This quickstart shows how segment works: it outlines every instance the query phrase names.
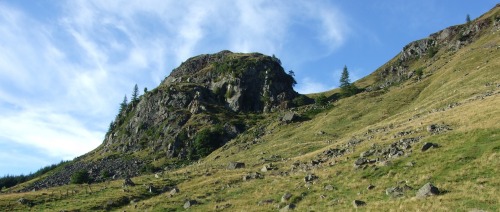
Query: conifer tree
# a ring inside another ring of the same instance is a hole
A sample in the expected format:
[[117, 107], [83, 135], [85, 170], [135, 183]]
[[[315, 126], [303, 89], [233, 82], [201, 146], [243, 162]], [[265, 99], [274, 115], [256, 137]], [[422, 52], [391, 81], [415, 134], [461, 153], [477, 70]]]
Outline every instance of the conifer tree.
[[128, 102], [127, 97], [125, 94], [123, 101], [120, 105], [120, 108], [119, 113], [122, 113], [125, 109], [126, 111], [126, 109]]
[[138, 101], [138, 86], [139, 85], [135, 84], [134, 89], [132, 95], [132, 97], [131, 102], [134, 103], [137, 101]]
[[471, 21], [470, 15], [468, 14], [467, 13], [466, 19], [466, 23], [470, 23]]
[[341, 76], [340, 81], [340, 88], [344, 91], [349, 88], [351, 83], [350, 84], [349, 73], [347, 67], [348, 66], [344, 66]]

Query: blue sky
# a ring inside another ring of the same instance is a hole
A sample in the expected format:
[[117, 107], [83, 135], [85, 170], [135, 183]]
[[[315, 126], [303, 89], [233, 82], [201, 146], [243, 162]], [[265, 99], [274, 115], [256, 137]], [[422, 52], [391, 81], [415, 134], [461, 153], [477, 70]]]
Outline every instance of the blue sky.
[[464, 23], [467, 14], [475, 18], [492, 8], [497, 2], [490, 0], [473, 1], [457, 0], [426, 0], [412, 1], [390, 0], [377, 1], [275, 0], [215, 0], [211, 1], [145, 0], [138, 1], [98, 0], [1, 0], [0, 5], [0, 175], [28, 173], [47, 165], [74, 158], [95, 148], [101, 143], [108, 126], [115, 116], [125, 93], [130, 97], [134, 84], [151, 89], [157, 86], [172, 70], [189, 57], [205, 53], [214, 53], [226, 49], [235, 52], [258, 52], [279, 57], [285, 69], [295, 71], [297, 83], [296, 89], [301, 93], [310, 93], [323, 91], [336, 87], [343, 66], [348, 65], [352, 80], [358, 79], [370, 73], [397, 54], [406, 44], [449, 26]]

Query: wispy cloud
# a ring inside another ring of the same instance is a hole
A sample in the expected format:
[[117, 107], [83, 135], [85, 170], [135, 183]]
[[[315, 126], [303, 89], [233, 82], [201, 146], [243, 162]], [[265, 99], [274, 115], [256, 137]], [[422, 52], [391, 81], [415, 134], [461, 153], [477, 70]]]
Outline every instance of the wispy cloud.
[[[238, 0], [234, 1], [219, 0], [211, 1], [170, 1], [166, 0], [122, 1], [75, 0], [62, 3], [53, 14], [54, 19], [39, 19], [36, 15], [0, 1], [0, 83], [0, 139], [41, 149], [49, 157], [71, 158], [82, 154], [97, 146], [102, 140], [108, 124], [115, 115], [118, 105], [124, 94], [129, 92], [136, 82], [141, 86], [155, 87], [174, 68], [188, 58], [197, 54], [215, 52], [226, 49], [238, 52], [259, 52], [286, 56], [291, 63], [310, 58], [318, 58], [330, 53], [344, 43], [349, 32], [342, 15], [333, 5], [326, 1], [311, 3], [306, 1], [290, 2], [255, 0], [251, 1]], [[321, 91], [328, 87], [305, 78], [299, 85], [299, 91], [306, 93]], [[311, 46], [308, 51], [305, 46]]]
[[325, 84], [318, 81], [316, 81], [308, 77], [302, 79], [300, 84], [297, 85], [297, 92], [301, 93], [302, 94], [307, 94], [323, 92], [333, 88]]

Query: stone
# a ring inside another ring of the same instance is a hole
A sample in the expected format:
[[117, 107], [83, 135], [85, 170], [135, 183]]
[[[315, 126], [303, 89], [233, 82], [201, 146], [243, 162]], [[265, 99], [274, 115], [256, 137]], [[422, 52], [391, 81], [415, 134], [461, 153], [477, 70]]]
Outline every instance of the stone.
[[128, 177], [126, 178], [125, 179], [123, 183], [123, 187], [134, 186], [135, 186], [135, 183]]
[[198, 204], [199, 203], [195, 200], [188, 200], [184, 203], [183, 208], [186, 209], [187, 209], [193, 206]]
[[427, 151], [428, 149], [437, 147], [437, 144], [432, 143], [428, 142], [426, 142], [422, 147], [422, 152]]
[[281, 119], [282, 122], [289, 123], [296, 121], [299, 117], [298, 116], [295, 112], [291, 111], [289, 111], [285, 113]]
[[289, 204], [279, 210], [280, 212], [284, 212], [294, 210], [296, 206], [294, 205], [296, 204]]
[[395, 186], [397, 187], [393, 187], [386, 189], [386, 195], [387, 195], [393, 198], [402, 197], [404, 194], [403, 190], [402, 189], [402, 188]]
[[239, 162], [229, 162], [227, 169], [232, 170], [236, 169], [245, 168], [245, 163]]
[[304, 181], [307, 182], [305, 183], [312, 182], [318, 179], [318, 177], [314, 174], [308, 174], [304, 177]]
[[334, 190], [334, 186], [330, 185], [326, 185], [324, 188], [325, 190], [330, 191]]
[[368, 184], [367, 190], [371, 190], [375, 188], [375, 186], [371, 184], [369, 186]]
[[287, 192], [287, 193], [284, 194], [281, 198], [281, 202], [287, 202], [292, 196], [292, 194]]
[[32, 203], [32, 201], [23, 197], [21, 197], [21, 198], [16, 201], [20, 204], [25, 205], [26, 205], [30, 206]]
[[428, 132], [433, 133], [437, 127], [437, 125], [433, 124], [429, 125], [428, 125], [426, 129], [427, 129]]
[[357, 166], [363, 165], [369, 162], [368, 161], [366, 158], [361, 157], [357, 159], [354, 164]]
[[223, 205], [217, 205], [215, 206], [215, 210], [223, 210], [231, 207], [233, 205], [231, 204], [227, 203]]
[[248, 174], [243, 176], [243, 181], [246, 181], [252, 179], [262, 179], [264, 178], [263, 175], [258, 172], [254, 172], [252, 173], [248, 173]]
[[433, 196], [441, 194], [440, 193], [439, 189], [430, 183], [427, 183], [419, 189], [416, 195], [416, 197], [421, 198], [429, 196]]
[[259, 207], [261, 205], [265, 205], [274, 203], [274, 200], [272, 199], [265, 199], [267, 200], [262, 200], [258, 202]]
[[352, 203], [355, 208], [362, 207], [360, 206], [365, 206], [366, 204], [366, 202], [359, 200], [354, 200]]
[[180, 192], [181, 191], [177, 188], [172, 188], [174, 189], [170, 190], [169, 194], [172, 196]]

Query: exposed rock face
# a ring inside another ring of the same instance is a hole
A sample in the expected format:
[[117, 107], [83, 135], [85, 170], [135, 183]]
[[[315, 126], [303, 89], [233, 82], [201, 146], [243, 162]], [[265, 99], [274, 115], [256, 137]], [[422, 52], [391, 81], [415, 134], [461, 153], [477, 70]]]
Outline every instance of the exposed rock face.
[[410, 43], [404, 47], [399, 55], [386, 65], [380, 68], [375, 72], [378, 78], [376, 83], [367, 88], [368, 91], [387, 87], [393, 84], [400, 83], [416, 76], [416, 70], [409, 70], [410, 64], [417, 59], [425, 57], [429, 59], [432, 59], [436, 53], [442, 50], [449, 51], [455, 51], [471, 43], [479, 38], [481, 34], [487, 31], [491, 28], [492, 31], [500, 31], [500, 18], [497, 17], [493, 19], [479, 19], [465, 24], [453, 26], [432, 34], [429, 37], [419, 40]]
[[112, 125], [101, 148], [99, 153], [115, 152], [130, 153], [147, 149], [158, 157], [179, 158], [193, 158], [197, 153], [193, 149], [197, 145], [193, 142], [200, 130], [209, 126], [220, 126], [217, 130], [210, 131], [216, 139], [212, 142], [214, 148], [207, 148], [212, 151], [245, 130], [245, 126], [234, 124], [239, 122], [234, 113], [239, 112], [250, 112], [259, 113], [288, 107], [291, 101], [298, 94], [292, 89], [294, 78], [286, 74], [280, 64], [278, 59], [257, 53], [247, 54], [233, 53], [229, 51], [223, 51], [218, 53], [202, 55], [188, 59], [177, 68], [163, 81], [159, 87], [145, 94], [137, 102], [133, 102], [120, 114]]
[[236, 112], [241, 111], [264, 112], [278, 108], [287, 108], [290, 100], [297, 96], [297, 93], [292, 90], [293, 78], [284, 72], [278, 59], [262, 55], [258, 53], [246, 54], [236, 54], [226, 50], [215, 54], [206, 54], [191, 58], [186, 61], [178, 68], [174, 69], [170, 76], [165, 79], [162, 85], [173, 85], [184, 82], [197, 84], [204, 88], [208, 89], [219, 99], [223, 99], [225, 105], [232, 110]]

